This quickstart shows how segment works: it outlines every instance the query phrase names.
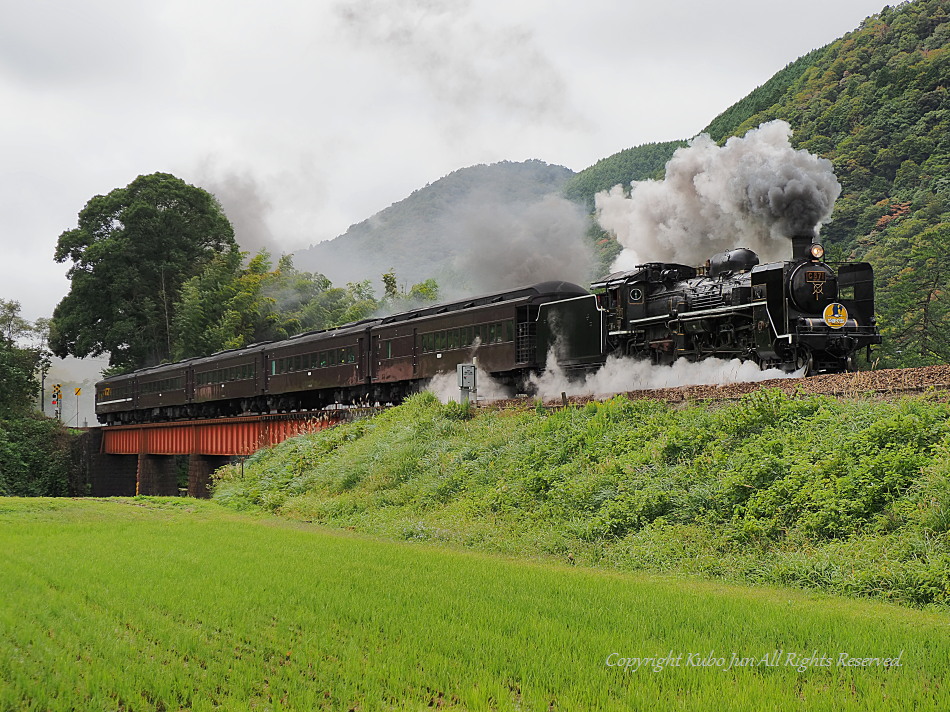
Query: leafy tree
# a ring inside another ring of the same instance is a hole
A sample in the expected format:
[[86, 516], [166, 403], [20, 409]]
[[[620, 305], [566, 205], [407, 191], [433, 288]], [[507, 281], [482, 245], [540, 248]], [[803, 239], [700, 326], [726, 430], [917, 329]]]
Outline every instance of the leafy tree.
[[12, 343], [24, 335], [31, 332], [32, 328], [28, 321], [24, 319], [20, 316], [20, 312], [21, 306], [20, 302], [13, 300], [7, 301], [0, 298], [0, 337], [4, 338], [8, 342]]
[[391, 271], [382, 276], [387, 292], [382, 300], [376, 300], [370, 281], [347, 284], [344, 288], [334, 287], [323, 274], [300, 271], [294, 267], [291, 255], [282, 256], [274, 267], [268, 252], [262, 251], [241, 266], [246, 254], [233, 250], [218, 255], [208, 263], [202, 273], [190, 279], [183, 285], [174, 324], [178, 347], [175, 353], [176, 359], [207, 355], [225, 349], [239, 348], [256, 342], [281, 340], [301, 332], [326, 329], [363, 320], [384, 309], [388, 312], [406, 310], [438, 299], [438, 284], [432, 279], [414, 285], [408, 291], [399, 288], [396, 276]]
[[392, 269], [382, 275], [382, 280], [384, 287], [384, 299], [395, 300], [399, 294], [398, 284], [396, 276]]
[[407, 290], [398, 286], [398, 280], [393, 270], [381, 275], [384, 286], [384, 296], [379, 304], [379, 308], [389, 313], [393, 313], [410, 310], [438, 300], [439, 296], [439, 289], [437, 281], [431, 278], [413, 285]]
[[235, 249], [233, 229], [214, 196], [169, 174], [157, 173], [137, 178], [126, 187], [92, 198], [79, 214], [78, 227], [61, 234], [54, 254], [57, 262], [70, 261], [71, 290], [55, 309], [50, 334], [50, 348], [59, 357], [110, 354], [110, 364], [125, 369], [157, 364], [171, 357], [175, 350], [174, 333], [175, 310], [184, 282], [199, 273], [218, 255]]
[[206, 355], [225, 349], [238, 348], [257, 342], [284, 339], [302, 331], [324, 329], [363, 319], [379, 307], [368, 282], [348, 286], [344, 289], [333, 288], [329, 280], [322, 274], [298, 271], [294, 266], [290, 255], [282, 256], [274, 267], [266, 250], [257, 254], [241, 267], [245, 254], [233, 250], [217, 256], [198, 274], [183, 285], [174, 324], [178, 341], [177, 358]]
[[[49, 368], [49, 355], [43, 342], [43, 331], [46, 320], [38, 320], [35, 326], [20, 316], [20, 302], [0, 299], [0, 418], [18, 417], [30, 413], [39, 390], [37, 375], [40, 371]], [[41, 342], [37, 345], [24, 346], [18, 341], [28, 336], [37, 337]]]

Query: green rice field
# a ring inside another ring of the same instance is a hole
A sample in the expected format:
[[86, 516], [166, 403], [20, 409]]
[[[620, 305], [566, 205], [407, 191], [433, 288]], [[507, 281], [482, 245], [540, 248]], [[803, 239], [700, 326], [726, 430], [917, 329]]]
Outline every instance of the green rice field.
[[238, 514], [214, 504], [192, 500], [135, 498], [108, 500], [0, 499], [0, 710], [567, 710], [950, 710], [950, 615], [775, 588], [741, 587], [690, 579], [614, 573], [378, 539], [269, 517]]

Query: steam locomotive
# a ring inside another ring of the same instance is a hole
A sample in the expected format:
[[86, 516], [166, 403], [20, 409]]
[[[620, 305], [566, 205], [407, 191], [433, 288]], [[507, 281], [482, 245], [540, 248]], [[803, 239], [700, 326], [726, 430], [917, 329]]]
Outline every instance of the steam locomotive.
[[552, 282], [419, 309], [234, 350], [107, 378], [96, 385], [96, 413], [100, 422], [109, 424], [319, 409], [332, 404], [396, 403], [434, 378], [477, 356], [480, 367], [513, 392], [524, 392], [532, 374], [542, 371], [552, 350], [567, 373], [585, 373], [599, 368], [610, 354], [647, 359], [666, 365], [678, 358], [696, 360], [711, 356], [755, 361], [761, 366], [808, 373], [853, 370], [855, 352], [881, 342], [874, 316], [873, 271], [868, 263], [825, 263], [823, 248], [808, 237], [793, 238], [793, 260], [760, 265], [755, 252], [741, 248], [718, 254], [702, 268], [655, 262], [610, 275], [592, 284], [591, 291], [567, 282]]
[[777, 367], [787, 371], [803, 370], [805, 374], [853, 370], [855, 352], [882, 342], [874, 315], [873, 267], [863, 262], [838, 263], [836, 270], [824, 260], [824, 248], [806, 235], [792, 238], [793, 261], [761, 264], [753, 251], [741, 248], [714, 255], [702, 271], [681, 264], [653, 263], [642, 265], [635, 271], [612, 274], [593, 284], [592, 289], [603, 291], [602, 305], [607, 326], [607, 342], [611, 350], [632, 357], [649, 357], [656, 363], [669, 363], [680, 357], [696, 360], [709, 356], [755, 360], [762, 368]]

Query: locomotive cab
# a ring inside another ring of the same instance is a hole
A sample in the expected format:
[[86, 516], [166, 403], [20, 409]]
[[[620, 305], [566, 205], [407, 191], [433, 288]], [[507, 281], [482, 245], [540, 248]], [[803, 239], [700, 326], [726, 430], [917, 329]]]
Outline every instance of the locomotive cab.
[[698, 272], [695, 268], [680, 264], [655, 262], [640, 265], [634, 270], [613, 273], [591, 284], [591, 289], [597, 291], [603, 290], [601, 297], [601, 306], [608, 314], [609, 332], [620, 332], [627, 331], [639, 320], [653, 316], [657, 311], [657, 302], [662, 301], [662, 307], [675, 306], [677, 301], [672, 295], [676, 293], [675, 286], [682, 281], [695, 278]]

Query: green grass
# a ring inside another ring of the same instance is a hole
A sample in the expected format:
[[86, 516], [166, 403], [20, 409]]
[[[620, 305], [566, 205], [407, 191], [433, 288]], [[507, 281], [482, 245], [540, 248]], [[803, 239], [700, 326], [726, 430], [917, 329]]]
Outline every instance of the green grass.
[[[138, 498], [127, 501], [0, 499], [0, 710], [426, 710], [618, 710], [659, 709], [820, 710], [947, 709], [950, 704], [950, 619], [944, 614], [773, 588], [742, 588], [714, 582], [618, 573], [388, 541], [269, 517], [235, 514], [212, 503]], [[836, 662], [842, 653], [861, 658], [902, 656], [900, 667], [787, 666], [789, 653], [811, 656], [814, 650]], [[724, 668], [688, 665], [690, 654], [761, 659], [778, 649], [780, 665]], [[679, 666], [625, 671], [605, 664], [609, 657], [667, 656], [682, 655]]]
[[673, 405], [622, 398], [552, 412], [534, 409], [480, 412], [469, 420], [456, 404], [440, 405], [430, 394], [421, 394], [379, 416], [290, 441], [255, 455], [242, 467], [218, 471], [215, 498], [233, 508], [268, 512], [399, 539], [432, 541], [525, 557], [568, 559], [611, 570], [694, 574], [737, 582], [796, 586], [946, 609], [950, 606], [950, 405], [935, 396], [886, 401], [876, 398], [791, 397], [765, 390], [730, 404]]

